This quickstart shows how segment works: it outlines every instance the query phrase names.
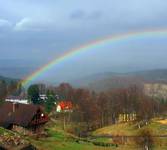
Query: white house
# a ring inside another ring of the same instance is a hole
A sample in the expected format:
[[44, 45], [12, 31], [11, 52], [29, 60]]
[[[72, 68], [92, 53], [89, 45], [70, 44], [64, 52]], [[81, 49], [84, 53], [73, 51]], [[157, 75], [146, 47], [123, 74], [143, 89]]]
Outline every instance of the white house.
[[8, 102], [18, 103], [25, 104], [29, 104], [28, 99], [22, 97], [16, 96], [9, 96], [4, 100]]

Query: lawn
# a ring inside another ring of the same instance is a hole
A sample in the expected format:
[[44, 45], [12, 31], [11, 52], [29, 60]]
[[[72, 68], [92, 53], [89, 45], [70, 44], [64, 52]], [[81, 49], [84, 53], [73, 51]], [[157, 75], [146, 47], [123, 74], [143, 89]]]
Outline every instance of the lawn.
[[29, 138], [29, 141], [40, 150], [114, 150], [115, 148], [113, 147], [107, 148], [96, 146], [91, 143], [83, 142], [76, 142], [77, 137], [74, 136], [65, 132], [58, 127], [59, 126], [53, 125], [52, 127], [48, 127], [47, 130], [49, 137], [45, 138], [36, 139], [32, 138]]

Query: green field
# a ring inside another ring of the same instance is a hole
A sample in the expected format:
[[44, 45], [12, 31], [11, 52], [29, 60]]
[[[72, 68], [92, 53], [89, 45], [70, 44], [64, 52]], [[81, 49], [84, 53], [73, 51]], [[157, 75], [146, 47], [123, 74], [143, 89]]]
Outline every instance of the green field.
[[[78, 138], [73, 135], [63, 131], [59, 125], [53, 122], [46, 125], [45, 129], [48, 135], [49, 136], [41, 138], [26, 136], [20, 135], [11, 131], [1, 128], [0, 129], [0, 134], [4, 134], [7, 135], [12, 136], [17, 134], [36, 147], [40, 150], [138, 150], [142, 149], [138, 147], [133, 143], [135, 142], [128, 142], [128, 143], [124, 145], [119, 143], [118, 147], [114, 146], [108, 147], [96, 146], [91, 142], [87, 142], [80, 140], [78, 142]], [[120, 135], [137, 135], [140, 130], [147, 128], [152, 131], [153, 135], [167, 135], [167, 125], [156, 122], [158, 121], [153, 120], [148, 126], [144, 126], [143, 128], [139, 129], [136, 128], [136, 124], [123, 123], [109, 126], [97, 130], [92, 133], [94, 136], [105, 135], [103, 134]], [[154, 147], [155, 150], [166, 150], [167, 148], [167, 139], [161, 138], [163, 139], [157, 139], [155, 144]], [[110, 138], [98, 138], [94, 140], [94, 142], [113, 143], [113, 140]]]

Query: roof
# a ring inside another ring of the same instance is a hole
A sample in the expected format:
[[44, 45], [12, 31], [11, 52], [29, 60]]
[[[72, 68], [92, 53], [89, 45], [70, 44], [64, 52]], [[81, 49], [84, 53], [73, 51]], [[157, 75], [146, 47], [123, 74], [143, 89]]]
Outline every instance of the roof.
[[71, 110], [72, 108], [72, 102], [70, 101], [62, 101], [58, 103], [58, 107], [59, 105], [61, 108], [61, 110]]
[[28, 99], [26, 97], [22, 96], [17, 96], [9, 95], [11, 96], [7, 96], [6, 99], [18, 99], [22, 100], [23, 99]]
[[28, 104], [30, 105], [18, 103], [17, 104], [10, 102], [4, 102], [4, 103], [0, 105], [0, 126], [2, 126], [6, 128], [11, 124], [14, 124], [19, 125], [24, 127], [28, 126], [31, 121], [38, 110], [41, 110], [41, 107], [38, 105]]

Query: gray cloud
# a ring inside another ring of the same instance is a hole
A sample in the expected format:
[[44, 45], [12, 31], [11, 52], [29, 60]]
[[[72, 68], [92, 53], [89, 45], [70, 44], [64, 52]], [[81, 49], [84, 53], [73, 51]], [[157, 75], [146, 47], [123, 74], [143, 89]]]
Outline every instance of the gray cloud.
[[87, 12], [82, 10], [77, 10], [73, 12], [72, 12], [70, 16], [70, 19], [75, 19], [79, 20], [86, 19], [87, 21], [87, 19], [91, 20], [98, 19], [102, 16], [102, 12], [100, 11]]

